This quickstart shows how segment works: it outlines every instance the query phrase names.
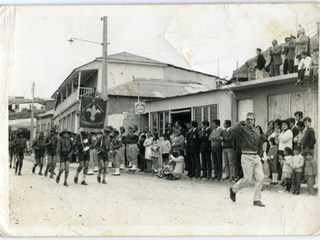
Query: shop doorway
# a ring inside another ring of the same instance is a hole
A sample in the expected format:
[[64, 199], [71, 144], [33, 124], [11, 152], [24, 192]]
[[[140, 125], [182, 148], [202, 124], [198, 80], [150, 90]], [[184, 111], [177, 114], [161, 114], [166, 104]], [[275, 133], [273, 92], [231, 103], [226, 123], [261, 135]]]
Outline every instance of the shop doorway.
[[187, 108], [189, 109], [184, 109], [172, 110], [171, 113], [171, 123], [174, 124], [175, 124], [176, 121], [181, 120], [184, 124], [189, 121], [191, 121], [191, 108]]

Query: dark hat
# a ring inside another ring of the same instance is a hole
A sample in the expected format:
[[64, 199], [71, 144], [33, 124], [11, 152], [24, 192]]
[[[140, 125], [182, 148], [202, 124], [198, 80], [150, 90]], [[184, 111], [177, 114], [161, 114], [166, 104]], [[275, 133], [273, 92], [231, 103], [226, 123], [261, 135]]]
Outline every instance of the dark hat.
[[113, 127], [113, 132], [118, 133], [119, 133], [118, 129], [114, 128]]
[[16, 134], [19, 135], [20, 134], [24, 134], [22, 129], [19, 129]]
[[105, 132], [112, 132], [113, 129], [112, 126], [107, 126], [104, 131]]
[[72, 132], [71, 132], [66, 129], [65, 128], [62, 132], [61, 131], [59, 135], [61, 136], [65, 133], [72, 134]]
[[52, 127], [50, 131], [51, 132], [56, 132], [56, 128], [54, 127]]

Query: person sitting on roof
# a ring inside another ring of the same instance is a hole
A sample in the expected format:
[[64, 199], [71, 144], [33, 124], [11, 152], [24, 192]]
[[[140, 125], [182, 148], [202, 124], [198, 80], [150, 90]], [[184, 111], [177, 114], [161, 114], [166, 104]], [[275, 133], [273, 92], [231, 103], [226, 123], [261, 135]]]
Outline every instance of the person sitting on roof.
[[312, 55], [311, 59], [312, 59], [310, 66], [309, 73], [309, 83], [313, 83], [317, 81], [318, 77], [318, 69], [319, 53], [319, 48], [315, 48]]
[[301, 59], [298, 68], [298, 80], [295, 85], [297, 86], [301, 86], [303, 85], [303, 81], [305, 73], [305, 71], [309, 71], [309, 68], [312, 60], [310, 56], [309, 58], [306, 51], [302, 51], [304, 52], [301, 52]]

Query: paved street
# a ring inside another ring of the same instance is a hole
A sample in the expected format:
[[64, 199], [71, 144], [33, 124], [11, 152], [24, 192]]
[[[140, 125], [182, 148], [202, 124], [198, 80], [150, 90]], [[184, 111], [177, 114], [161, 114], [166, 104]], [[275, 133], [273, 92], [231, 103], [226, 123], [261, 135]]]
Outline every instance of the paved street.
[[69, 188], [62, 185], [64, 176], [58, 185], [53, 179], [31, 173], [32, 163], [30, 157], [25, 160], [21, 176], [14, 175], [14, 170], [10, 168], [10, 232], [25, 235], [51, 236], [136, 235], [250, 235], [316, 234], [320, 226], [319, 197], [308, 197], [305, 187], [299, 197], [279, 192], [281, 186], [271, 190], [266, 184], [262, 193], [262, 202], [266, 204], [266, 208], [252, 207], [252, 199], [253, 195], [252, 186], [243, 190], [237, 194], [237, 202], [233, 203], [229, 198], [229, 187], [233, 184], [212, 181], [183, 178], [182, 180], [172, 181], [159, 179], [155, 176], [140, 173], [132, 174], [124, 173], [119, 177], [114, 177], [109, 173], [106, 178], [107, 185], [99, 184], [96, 180], [96, 175], [87, 177], [88, 186], [72, 183], [77, 164], [73, 164], [69, 176]]

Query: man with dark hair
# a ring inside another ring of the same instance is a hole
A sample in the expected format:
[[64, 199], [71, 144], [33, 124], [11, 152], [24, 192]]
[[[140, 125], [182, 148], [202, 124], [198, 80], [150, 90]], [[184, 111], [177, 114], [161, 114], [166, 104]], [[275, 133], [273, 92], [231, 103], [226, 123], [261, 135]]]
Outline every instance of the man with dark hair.
[[200, 139], [201, 141], [200, 149], [202, 160], [202, 168], [203, 172], [200, 178], [207, 178], [208, 180], [211, 179], [212, 175], [212, 166], [210, 154], [211, 154], [211, 142], [209, 139], [210, 133], [211, 135], [211, 130], [208, 121], [203, 121], [202, 124], [202, 130]]
[[209, 139], [211, 141], [212, 157], [213, 164], [214, 168], [214, 177], [212, 178], [213, 180], [216, 179], [219, 181], [221, 180], [222, 176], [222, 151], [221, 142], [222, 130], [220, 126], [220, 120], [218, 119], [216, 119], [212, 121], [212, 129]]
[[261, 49], [259, 48], [256, 49], [256, 54], [257, 54], [255, 58], [255, 77], [256, 79], [260, 79], [264, 78], [264, 68], [266, 61], [263, 55], [262, 53], [261, 55]]
[[272, 42], [272, 47], [269, 48], [269, 53], [271, 57], [271, 77], [275, 76], [279, 76], [280, 74], [280, 65], [282, 65], [282, 61], [281, 57], [282, 47], [279, 45], [278, 44], [277, 40], [274, 39]]
[[225, 120], [224, 124], [224, 128], [225, 128], [222, 133], [222, 155], [225, 168], [226, 178], [222, 179], [223, 181], [227, 180], [234, 181], [235, 179], [235, 171], [234, 150], [234, 146], [235, 136], [231, 128], [231, 121], [229, 120]]
[[296, 122], [297, 124], [298, 122], [303, 120], [303, 112], [301, 111], [296, 111], [294, 114]]
[[198, 124], [195, 120], [191, 122], [192, 130], [190, 134], [190, 151], [192, 166], [192, 172], [190, 176], [192, 179], [192, 177], [199, 178], [200, 176], [201, 169], [200, 162], [200, 139], [199, 135]]
[[[232, 130], [235, 135], [240, 135], [242, 140], [241, 143], [241, 148], [242, 152], [241, 161], [244, 174], [244, 177], [238, 181], [235, 185], [229, 189], [230, 193], [230, 197], [233, 202], [237, 201], [236, 200], [236, 193], [246, 186], [250, 183], [253, 178], [256, 181], [255, 186], [254, 201], [252, 205], [262, 207], [266, 206], [261, 202], [261, 192], [264, 175], [261, 160], [262, 156], [262, 146], [263, 140], [259, 131], [255, 129], [254, 125], [255, 121], [254, 113], [247, 113], [246, 123], [242, 121], [236, 124]], [[259, 157], [259, 153], [261, 154]]]
[[186, 131], [183, 127], [183, 122], [181, 120], [177, 120], [179, 121], [176, 121], [175, 126], [178, 130], [180, 130], [181, 135], [183, 135], [185, 139], [186, 135]]

